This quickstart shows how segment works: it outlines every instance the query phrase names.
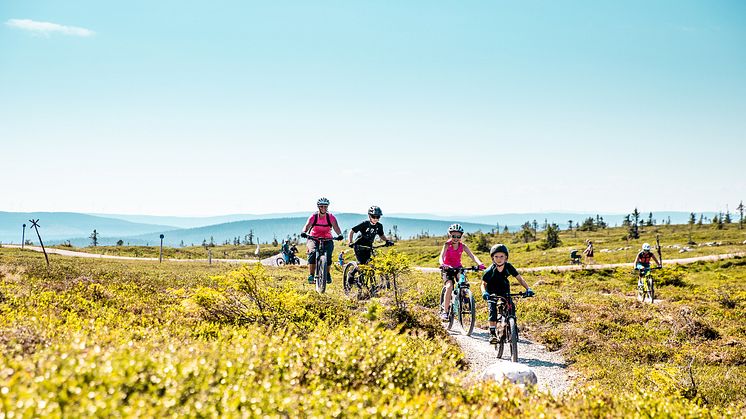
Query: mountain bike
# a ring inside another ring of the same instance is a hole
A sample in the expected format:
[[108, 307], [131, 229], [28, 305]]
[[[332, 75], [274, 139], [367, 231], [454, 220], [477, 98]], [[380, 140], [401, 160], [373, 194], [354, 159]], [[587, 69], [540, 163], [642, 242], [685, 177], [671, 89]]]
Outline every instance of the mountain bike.
[[451, 298], [451, 304], [449, 308], [444, 307], [446, 288], [445, 283], [441, 289], [440, 304], [441, 312], [448, 312], [448, 330], [451, 330], [455, 319], [458, 318], [459, 324], [469, 337], [472, 333], [474, 328], [476, 315], [475, 310], [475, 300], [466, 275], [466, 271], [479, 271], [479, 267], [474, 266], [469, 268], [447, 268], [441, 269], [451, 277], [455, 277], [458, 279], [453, 287]]
[[304, 233], [300, 236], [309, 239], [316, 243], [315, 250], [314, 248], [316, 264], [314, 274], [315, 286], [317, 293], [322, 294], [326, 292], [327, 279], [331, 277], [327, 270], [328, 264], [327, 256], [325, 250], [325, 243], [330, 241], [343, 239], [341, 235], [334, 238], [324, 238], [312, 236]]
[[505, 343], [509, 344], [512, 362], [517, 362], [518, 358], [518, 351], [517, 347], [518, 339], [518, 330], [514, 304], [512, 302], [512, 297], [525, 297], [525, 292], [510, 294], [508, 298], [494, 294], [490, 294], [487, 302], [491, 305], [496, 305], [497, 315], [497, 323], [496, 332], [498, 341], [495, 345], [498, 359], [502, 357], [504, 351]]
[[662, 269], [658, 266], [653, 268], [649, 267], [635, 268], [634, 271], [638, 273], [638, 277], [636, 293], [638, 301], [643, 302], [649, 299], [649, 303], [653, 303], [655, 298], [654, 279], [651, 271], [654, 269]]
[[294, 245], [291, 249], [291, 252], [288, 258], [288, 260], [286, 263], [284, 255], [279, 256], [276, 260], [276, 264], [277, 266], [290, 265], [300, 265], [300, 260], [296, 255], [297, 251], [298, 251], [296, 247]]
[[[375, 272], [370, 268], [362, 269], [357, 261], [352, 261], [345, 264], [343, 271], [343, 289], [346, 295], [350, 295], [354, 288], [357, 290], [357, 298], [362, 299], [366, 294], [370, 297], [374, 297], [379, 289], [384, 288], [389, 289], [390, 285], [387, 280], [382, 277], [380, 287], [377, 281]], [[371, 250], [371, 260], [376, 256], [376, 249], [383, 247], [393, 246], [393, 244], [386, 243], [378, 246], [366, 246], [357, 244], [353, 244], [353, 248], [361, 248]]]

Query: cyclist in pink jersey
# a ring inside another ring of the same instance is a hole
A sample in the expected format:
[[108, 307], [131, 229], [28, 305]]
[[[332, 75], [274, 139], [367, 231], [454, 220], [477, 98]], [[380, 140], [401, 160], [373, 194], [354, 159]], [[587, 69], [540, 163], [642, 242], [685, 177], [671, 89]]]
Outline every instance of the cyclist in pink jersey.
[[[329, 200], [326, 198], [320, 198], [317, 202], [318, 211], [310, 216], [302, 231], [302, 238], [306, 233], [312, 237], [342, 240], [341, 230], [336, 219], [332, 214], [328, 213]], [[309, 271], [308, 283], [314, 283], [314, 274], [316, 266], [315, 254], [316, 242], [309, 239], [307, 242]], [[334, 245], [332, 240], [322, 242], [326, 253], [328, 261], [331, 261]], [[331, 264], [327, 264], [327, 283], [331, 283], [331, 278], [329, 274], [329, 269]], [[336, 232], [337, 236], [332, 236], [332, 229]]]
[[[444, 245], [439, 256], [439, 262], [442, 272], [442, 277], [446, 287], [444, 305], [445, 308], [450, 307], [451, 293], [456, 279], [456, 275], [452, 268], [458, 268], [462, 267], [461, 258], [463, 252], [466, 252], [469, 257], [478, 265], [480, 270], [484, 270], [485, 266], [471, 251], [466, 244], [461, 242], [464, 231], [460, 224], [454, 224], [449, 227], [448, 232], [450, 237]], [[441, 319], [447, 321], [449, 315], [445, 312], [441, 314]]]

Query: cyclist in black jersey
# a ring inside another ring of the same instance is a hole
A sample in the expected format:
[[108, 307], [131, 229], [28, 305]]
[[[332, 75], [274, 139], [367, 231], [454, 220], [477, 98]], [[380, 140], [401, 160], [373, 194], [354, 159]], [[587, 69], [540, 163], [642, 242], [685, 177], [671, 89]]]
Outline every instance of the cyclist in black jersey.
[[[393, 241], [387, 238], [384, 232], [383, 226], [379, 221], [383, 211], [377, 206], [371, 206], [368, 211], [368, 220], [362, 222], [351, 229], [348, 235], [348, 245], [354, 248], [356, 258], [360, 264], [366, 264], [370, 261], [372, 252], [371, 248], [376, 237], [377, 236], [386, 242], [387, 245], [393, 245]], [[357, 233], [361, 234], [357, 240], [353, 241], [353, 236]]]

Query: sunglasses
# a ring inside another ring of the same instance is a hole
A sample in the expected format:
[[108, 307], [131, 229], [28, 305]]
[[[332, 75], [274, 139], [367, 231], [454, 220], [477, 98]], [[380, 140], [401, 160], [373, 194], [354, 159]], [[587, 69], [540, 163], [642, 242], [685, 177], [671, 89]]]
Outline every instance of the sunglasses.
[[380, 216], [378, 216], [370, 215], [370, 218], [375, 219], [380, 219]]
[[452, 238], [459, 238], [459, 239], [463, 236], [461, 235], [451, 235]]

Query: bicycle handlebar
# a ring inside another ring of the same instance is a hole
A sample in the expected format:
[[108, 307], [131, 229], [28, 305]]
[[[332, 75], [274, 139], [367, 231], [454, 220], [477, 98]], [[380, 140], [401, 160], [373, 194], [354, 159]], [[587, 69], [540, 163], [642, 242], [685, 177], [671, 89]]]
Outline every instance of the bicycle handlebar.
[[380, 245], [374, 246], [367, 246], [354, 243], [349, 246], [351, 247], [358, 247], [366, 249], [376, 249], [380, 248], [393, 246], [395, 244], [388, 244], [388, 243]]
[[308, 234], [306, 233], [301, 233], [301, 237], [309, 239], [318, 242], [323, 241], [342, 240], [342, 235], [341, 235], [331, 238], [316, 237]]
[[[488, 301], [493, 302], [497, 302], [498, 298], [505, 298], [504, 296], [500, 296], [496, 294], [490, 294], [488, 298]], [[531, 297], [526, 297], [526, 293], [524, 292], [521, 292], [517, 293], [512, 293], [508, 294], [508, 296], [513, 297], [530, 298]]]
[[440, 267], [441, 271], [453, 271], [457, 272], [474, 271], [476, 272], [480, 270], [478, 266], [466, 267], [452, 267], [448, 266], [450, 267]]

